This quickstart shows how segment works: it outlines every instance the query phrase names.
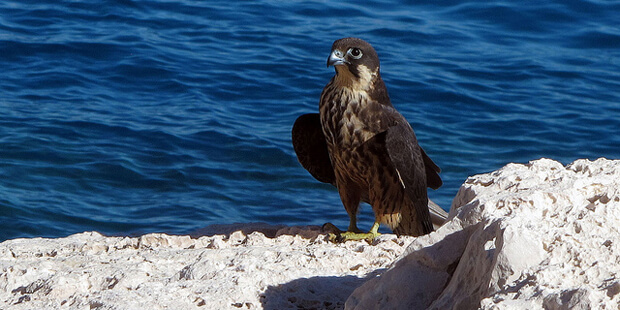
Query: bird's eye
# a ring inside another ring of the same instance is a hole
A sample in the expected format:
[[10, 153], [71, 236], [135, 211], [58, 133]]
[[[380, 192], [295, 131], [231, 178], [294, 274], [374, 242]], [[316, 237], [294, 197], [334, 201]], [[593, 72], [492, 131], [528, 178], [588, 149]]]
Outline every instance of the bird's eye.
[[348, 50], [348, 54], [355, 59], [357, 59], [361, 58], [363, 54], [361, 50], [358, 48], [352, 48]]

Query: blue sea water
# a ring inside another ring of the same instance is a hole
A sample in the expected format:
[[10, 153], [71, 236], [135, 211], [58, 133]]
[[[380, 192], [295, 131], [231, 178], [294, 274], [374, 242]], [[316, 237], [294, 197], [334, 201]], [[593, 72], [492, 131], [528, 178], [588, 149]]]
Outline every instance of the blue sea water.
[[[382, 73], [394, 105], [411, 122], [422, 146], [442, 169], [443, 187], [428, 194], [446, 210], [466, 176], [492, 171], [508, 163], [548, 157], [567, 164], [578, 158], [620, 158], [620, 1], [300, 1], [64, 0], [3, 0], [0, 7], [0, 240], [22, 237], [57, 237], [92, 229], [107, 234], [138, 234], [152, 232], [187, 233], [210, 224], [261, 221], [277, 224], [322, 224], [328, 221], [345, 228], [349, 221], [335, 189], [314, 180], [296, 161], [289, 132], [297, 115], [317, 111], [320, 92], [334, 72], [324, 66], [333, 40], [354, 35], [373, 43], [382, 61]], [[370, 228], [373, 215], [367, 205], [360, 215], [362, 228]]]

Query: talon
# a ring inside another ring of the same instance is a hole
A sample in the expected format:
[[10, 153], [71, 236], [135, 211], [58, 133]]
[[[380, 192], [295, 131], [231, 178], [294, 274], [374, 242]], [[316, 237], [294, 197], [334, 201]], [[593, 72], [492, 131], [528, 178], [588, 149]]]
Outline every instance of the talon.
[[328, 236], [328, 241], [334, 243], [341, 243], [345, 241], [343, 236], [339, 233], [337, 234], [333, 233], [329, 233]]

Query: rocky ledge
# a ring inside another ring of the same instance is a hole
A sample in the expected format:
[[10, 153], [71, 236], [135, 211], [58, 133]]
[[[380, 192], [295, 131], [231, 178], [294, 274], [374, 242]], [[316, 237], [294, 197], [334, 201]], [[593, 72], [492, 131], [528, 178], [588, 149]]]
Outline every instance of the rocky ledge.
[[567, 166], [548, 159], [541, 159], [527, 164], [510, 164], [497, 171], [468, 178], [454, 199], [448, 222], [435, 232], [416, 239], [391, 269], [380, 277], [370, 280], [353, 292], [346, 304], [346, 309], [587, 309], [619, 309], [620, 296], [620, 161], [601, 159], [594, 161], [578, 160]]
[[173, 236], [162, 234], [150, 234], [138, 237], [110, 237], [90, 232], [57, 239], [17, 239], [0, 243], [0, 309], [343, 309], [537, 309], [619, 309], [620, 295], [620, 161], [601, 159], [595, 161], [579, 160], [565, 167], [552, 160], [542, 159], [525, 164], [510, 164], [495, 172], [467, 178], [454, 200], [448, 222], [433, 233], [418, 238], [383, 235], [371, 244], [364, 242], [329, 243], [318, 227], [284, 227], [256, 224], [212, 226], [194, 236]]
[[209, 227], [199, 234], [219, 233], [212, 236], [195, 237], [149, 234], [138, 237], [107, 237], [95, 232], [82, 233], [59, 239], [15, 239], [0, 244], [0, 308], [23, 309], [286, 309], [342, 309], [347, 298], [356, 287], [391, 265], [415, 238], [390, 235], [382, 236], [371, 245], [365, 242], [352, 242], [337, 244], [329, 243], [318, 227], [280, 227], [263, 224], [221, 225]]

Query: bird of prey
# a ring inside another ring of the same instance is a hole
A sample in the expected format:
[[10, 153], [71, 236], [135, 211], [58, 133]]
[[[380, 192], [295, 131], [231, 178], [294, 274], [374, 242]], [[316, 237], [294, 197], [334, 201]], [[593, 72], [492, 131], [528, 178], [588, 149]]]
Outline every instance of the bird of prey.
[[[437, 189], [442, 185], [438, 167], [418, 144], [414, 131], [407, 121], [392, 105], [385, 85], [380, 75], [380, 65], [378, 55], [372, 46], [364, 40], [356, 38], [344, 38], [334, 41], [326, 66], [335, 66], [335, 75], [325, 87], [320, 98], [319, 113], [304, 114], [297, 119], [292, 130], [292, 142], [299, 161], [317, 180], [336, 186], [345, 209], [350, 217], [349, 227], [342, 235], [346, 240], [372, 239], [378, 235], [379, 224], [387, 224], [395, 234], [417, 236], [430, 233], [433, 229], [426, 187]], [[360, 201], [368, 202], [372, 207], [375, 217], [375, 221], [370, 231], [364, 235], [357, 227], [357, 217]], [[441, 221], [443, 209], [435, 208], [437, 221]]]

